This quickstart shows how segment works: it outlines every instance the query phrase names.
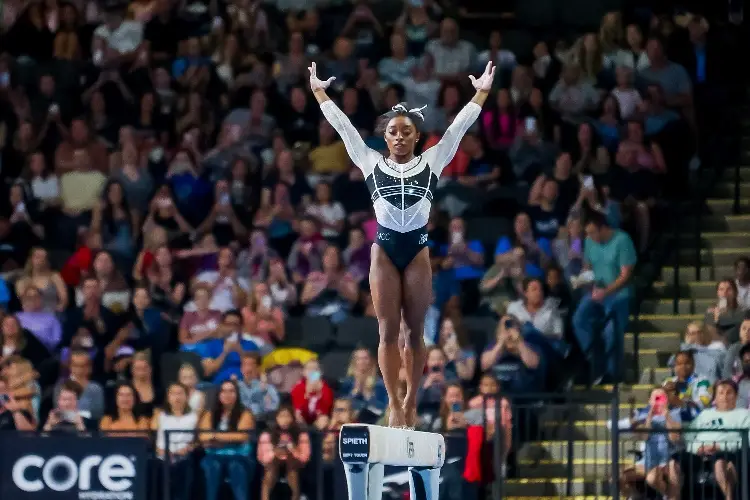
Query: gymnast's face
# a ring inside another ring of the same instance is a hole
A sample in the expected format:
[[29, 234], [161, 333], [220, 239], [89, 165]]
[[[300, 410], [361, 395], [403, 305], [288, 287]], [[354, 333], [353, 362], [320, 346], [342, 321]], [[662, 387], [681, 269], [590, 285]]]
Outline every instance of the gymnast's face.
[[384, 137], [388, 147], [391, 157], [404, 158], [408, 161], [414, 152], [416, 144], [419, 139], [419, 133], [413, 121], [408, 116], [397, 116], [389, 120], [385, 130]]

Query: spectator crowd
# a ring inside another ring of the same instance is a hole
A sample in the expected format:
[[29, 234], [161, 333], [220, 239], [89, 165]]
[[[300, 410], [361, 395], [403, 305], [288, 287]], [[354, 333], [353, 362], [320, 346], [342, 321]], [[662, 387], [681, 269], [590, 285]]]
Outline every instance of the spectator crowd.
[[[703, 89], [722, 77], [707, 20], [696, 16], [678, 23], [669, 16], [606, 14], [599, 29], [572, 40], [540, 40], [526, 53], [505, 48], [502, 31], [471, 33], [450, 4], [439, 0], [379, 1], [233, 0], [209, 3], [165, 0], [101, 3], [91, 0], [28, 2], [5, 1], [0, 36], [0, 172], [5, 197], [0, 210], [1, 391], [0, 429], [52, 432], [155, 434], [155, 455], [171, 461], [172, 498], [187, 500], [199, 473], [208, 499], [215, 498], [226, 479], [236, 500], [248, 498], [254, 486], [268, 500], [282, 475], [293, 500], [306, 488], [305, 468], [319, 448], [325, 463], [335, 460], [335, 431], [345, 422], [384, 422], [387, 400], [373, 355], [377, 329], [367, 279], [376, 224], [367, 187], [331, 126], [322, 118], [306, 84], [308, 63], [316, 60], [322, 77], [336, 76], [335, 99], [372, 148], [383, 151], [386, 143], [373, 131], [377, 116], [401, 101], [427, 107], [422, 149], [435, 144], [467, 99], [467, 77], [492, 60], [501, 68], [492, 97], [441, 177], [429, 229], [434, 294], [424, 335], [430, 350], [419, 402], [422, 427], [437, 431], [467, 433], [471, 458], [455, 480], [474, 484], [486, 480], [477, 452], [499, 431], [508, 454], [512, 446], [510, 402], [498, 395], [555, 390], [574, 351], [590, 363], [593, 382], [616, 379], [631, 298], [633, 269], [652, 241], [660, 202], [687, 165], [698, 167], [700, 150], [686, 150], [684, 144], [701, 142]], [[729, 347], [727, 357], [714, 356], [727, 343], [750, 341], [743, 310], [750, 279], [748, 260], [740, 260], [737, 279], [718, 284], [718, 305], [707, 312], [706, 325], [691, 325], [685, 342], [697, 347], [678, 353], [671, 387], [687, 397], [695, 411], [709, 407], [709, 381], [734, 373], [750, 352], [745, 344]], [[679, 469], [667, 469], [658, 480], [669, 482]], [[716, 372], [693, 375], [703, 365]]]

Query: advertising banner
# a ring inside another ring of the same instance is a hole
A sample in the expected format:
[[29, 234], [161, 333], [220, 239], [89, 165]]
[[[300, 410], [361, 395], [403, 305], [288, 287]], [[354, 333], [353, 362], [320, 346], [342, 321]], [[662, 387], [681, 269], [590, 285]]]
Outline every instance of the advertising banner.
[[148, 442], [140, 438], [112, 437], [106, 438], [67, 436], [33, 436], [15, 435], [10, 433], [0, 436], [0, 446], [2, 450], [0, 457], [0, 500], [140, 500], [146, 498], [146, 476], [148, 456]]

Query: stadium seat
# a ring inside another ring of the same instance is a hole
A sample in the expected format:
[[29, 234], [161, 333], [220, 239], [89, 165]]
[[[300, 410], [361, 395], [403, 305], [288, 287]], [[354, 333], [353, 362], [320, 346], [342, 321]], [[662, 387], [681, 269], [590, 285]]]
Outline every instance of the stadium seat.
[[332, 345], [334, 338], [333, 326], [327, 318], [321, 317], [302, 317], [300, 318], [289, 318], [286, 322], [286, 336], [282, 345], [292, 347], [301, 347], [310, 350], [319, 354], [324, 352]]
[[328, 381], [335, 385], [338, 385], [338, 381], [345, 377], [348, 369], [349, 362], [351, 355], [351, 350], [335, 350], [326, 353], [319, 359], [324, 378]]
[[339, 349], [347, 349], [351, 350], [361, 346], [363, 346], [374, 352], [376, 351], [379, 343], [378, 324], [377, 319], [369, 317], [350, 317], [337, 327], [335, 341], [335, 347]]

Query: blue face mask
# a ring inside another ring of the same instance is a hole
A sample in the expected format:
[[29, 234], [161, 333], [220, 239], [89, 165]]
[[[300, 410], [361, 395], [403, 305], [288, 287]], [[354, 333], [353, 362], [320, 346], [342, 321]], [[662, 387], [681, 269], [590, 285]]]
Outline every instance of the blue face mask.
[[321, 377], [321, 372], [319, 371], [311, 371], [307, 376], [307, 380], [311, 382], [316, 382], [320, 381]]

